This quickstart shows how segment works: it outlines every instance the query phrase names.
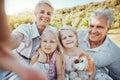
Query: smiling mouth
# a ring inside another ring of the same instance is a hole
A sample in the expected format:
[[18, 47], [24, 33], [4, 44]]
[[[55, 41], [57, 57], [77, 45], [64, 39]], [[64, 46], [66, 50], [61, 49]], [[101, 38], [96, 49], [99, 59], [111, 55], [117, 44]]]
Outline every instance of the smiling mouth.
[[47, 23], [47, 21], [45, 20], [43, 20], [41, 21]]
[[52, 50], [49, 48], [45, 48], [45, 50]]
[[73, 41], [72, 42], [68, 42], [65, 44], [69, 44], [73, 43]]
[[48, 19], [40, 19], [44, 22], [48, 22]]
[[100, 35], [94, 34], [89, 35], [92, 37], [98, 37]]
[[91, 35], [91, 37], [98, 37], [95, 35]]

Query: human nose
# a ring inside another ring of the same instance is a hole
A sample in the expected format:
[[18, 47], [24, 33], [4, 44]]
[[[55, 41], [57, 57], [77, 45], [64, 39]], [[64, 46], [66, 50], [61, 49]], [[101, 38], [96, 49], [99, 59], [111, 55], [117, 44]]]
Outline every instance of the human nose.
[[46, 13], [43, 14], [44, 17], [48, 17], [48, 14]]
[[67, 36], [66, 41], [69, 41], [71, 39], [68, 37]]
[[47, 45], [49, 48], [50, 44], [51, 43], [46, 43], [46, 47]]
[[97, 27], [96, 29], [95, 27], [90, 30], [94, 33], [97, 31]]

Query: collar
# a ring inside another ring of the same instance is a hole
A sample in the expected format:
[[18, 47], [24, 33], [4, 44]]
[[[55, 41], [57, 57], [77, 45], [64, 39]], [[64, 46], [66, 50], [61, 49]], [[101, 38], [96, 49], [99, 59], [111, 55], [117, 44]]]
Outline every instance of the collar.
[[86, 32], [85, 38], [84, 36], [83, 41], [88, 45], [86, 46], [90, 48], [90, 46], [88, 36], [88, 29]]
[[33, 34], [32, 32], [32, 38], [40, 37], [36, 24], [36, 23], [35, 21], [32, 25], [32, 30]]

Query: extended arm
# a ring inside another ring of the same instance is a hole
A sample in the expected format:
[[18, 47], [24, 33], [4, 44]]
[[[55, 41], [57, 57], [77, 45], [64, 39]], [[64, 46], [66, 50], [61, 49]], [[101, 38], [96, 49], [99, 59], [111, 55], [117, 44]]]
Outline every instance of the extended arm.
[[22, 41], [24, 37], [24, 35], [23, 34], [18, 32], [19, 33], [14, 33], [16, 34], [12, 33], [11, 35], [11, 39], [12, 47], [14, 49], [18, 47]]
[[63, 58], [62, 54], [58, 54], [57, 57], [56, 65], [57, 73], [57, 80], [65, 80], [64, 77], [64, 65]]

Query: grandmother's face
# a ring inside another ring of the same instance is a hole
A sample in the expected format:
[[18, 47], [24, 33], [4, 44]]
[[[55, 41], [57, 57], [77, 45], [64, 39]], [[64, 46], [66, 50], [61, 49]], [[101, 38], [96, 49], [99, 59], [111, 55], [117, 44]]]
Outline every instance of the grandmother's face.
[[38, 30], [40, 26], [41, 29], [41, 27], [44, 28], [50, 23], [53, 11], [53, 10], [49, 5], [45, 4], [40, 4], [35, 13], [37, 24]]
[[91, 41], [96, 42], [103, 41], [105, 38], [109, 29], [109, 26], [107, 25], [107, 21], [106, 17], [95, 17], [91, 18], [89, 25], [88, 34], [90, 42]]

